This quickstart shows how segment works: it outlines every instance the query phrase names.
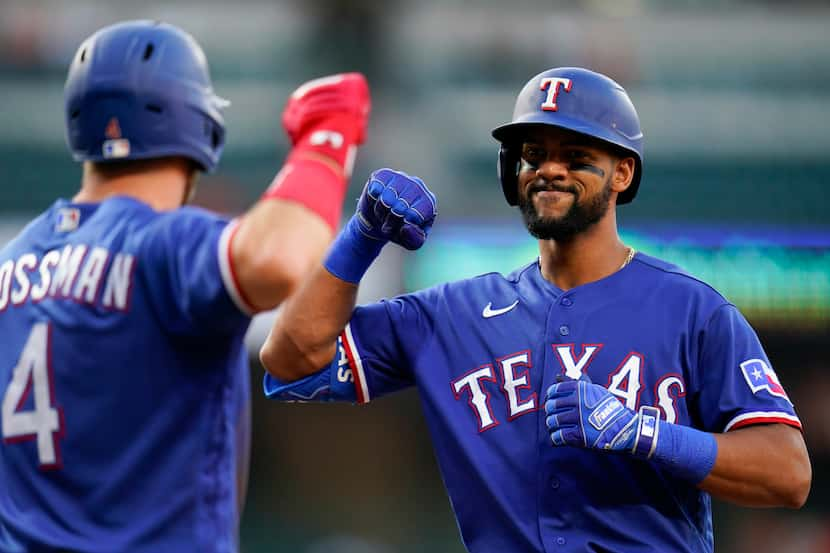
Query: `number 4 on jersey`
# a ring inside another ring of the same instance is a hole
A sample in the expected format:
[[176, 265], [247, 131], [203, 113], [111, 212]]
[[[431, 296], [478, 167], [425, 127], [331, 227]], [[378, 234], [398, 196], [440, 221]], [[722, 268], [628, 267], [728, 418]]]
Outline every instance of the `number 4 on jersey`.
[[[36, 438], [40, 469], [61, 468], [60, 453], [57, 439], [62, 433], [62, 414], [59, 407], [54, 406], [53, 389], [49, 361], [49, 325], [45, 323], [37, 323], [32, 329], [17, 364], [14, 368], [11, 380], [3, 396], [2, 409], [2, 435], [4, 443], [12, 443], [29, 440]], [[32, 410], [23, 410], [24, 404], [32, 391], [34, 398]]]

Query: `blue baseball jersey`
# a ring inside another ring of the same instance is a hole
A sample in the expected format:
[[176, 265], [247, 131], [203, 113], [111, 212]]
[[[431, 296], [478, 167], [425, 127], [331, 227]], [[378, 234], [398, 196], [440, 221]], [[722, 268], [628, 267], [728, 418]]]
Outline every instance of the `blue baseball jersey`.
[[250, 318], [229, 261], [229, 244], [235, 225], [206, 211], [189, 207], [162, 213], [128, 197], [115, 197], [98, 204], [74, 204], [60, 199], [0, 251], [0, 382], [2, 438], [0, 452], [0, 551], [169, 552], [196, 551], [224, 552], [237, 550], [239, 478], [247, 455], [248, 364], [243, 340]]
[[545, 423], [544, 395], [560, 374], [571, 379], [586, 374], [634, 411], [644, 404], [657, 407], [665, 420], [711, 432], [726, 432], [746, 425], [775, 422], [801, 427], [799, 421], [753, 330], [734, 306], [708, 285], [657, 259], [638, 253], [627, 267], [603, 279], [564, 292], [544, 279], [536, 262], [506, 277], [494, 273], [440, 286], [356, 309], [340, 340], [340, 353], [328, 370], [332, 376], [328, 385], [312, 389], [316, 376], [286, 385], [268, 376], [265, 381], [266, 394], [276, 399], [355, 399], [361, 403], [410, 386], [417, 386], [441, 471], [466, 546], [470, 552], [515, 551], [532, 552], [573, 551], [616, 552], [673, 551], [708, 552], [713, 550], [710, 497], [692, 484], [673, 478], [654, 464], [625, 455], [571, 447], [552, 447]]

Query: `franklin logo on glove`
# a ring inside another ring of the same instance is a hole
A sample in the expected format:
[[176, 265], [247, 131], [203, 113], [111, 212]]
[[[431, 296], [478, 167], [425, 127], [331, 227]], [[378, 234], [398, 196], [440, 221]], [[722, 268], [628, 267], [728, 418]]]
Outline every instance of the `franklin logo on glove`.
[[597, 430], [602, 430], [623, 408], [622, 404], [615, 397], [609, 397], [590, 414], [589, 421]]

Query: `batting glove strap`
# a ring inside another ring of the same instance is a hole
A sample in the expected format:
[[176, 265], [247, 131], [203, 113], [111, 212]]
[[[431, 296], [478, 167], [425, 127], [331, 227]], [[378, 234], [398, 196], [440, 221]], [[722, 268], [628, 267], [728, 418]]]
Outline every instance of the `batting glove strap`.
[[637, 428], [632, 449], [631, 450], [633, 456], [642, 459], [650, 459], [654, 453], [658, 443], [660, 414], [659, 409], [651, 406], [641, 406], [637, 416]]

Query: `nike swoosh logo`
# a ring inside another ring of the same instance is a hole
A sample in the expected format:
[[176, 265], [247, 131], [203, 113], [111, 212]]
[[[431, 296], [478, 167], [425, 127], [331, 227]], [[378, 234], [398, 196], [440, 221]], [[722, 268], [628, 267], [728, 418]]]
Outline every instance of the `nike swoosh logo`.
[[516, 300], [515, 302], [508, 306], [503, 308], [496, 309], [492, 309], [492, 302], [489, 302], [485, 307], [481, 315], [485, 318], [489, 318], [504, 314], [510, 311], [517, 306], [520, 300]]

